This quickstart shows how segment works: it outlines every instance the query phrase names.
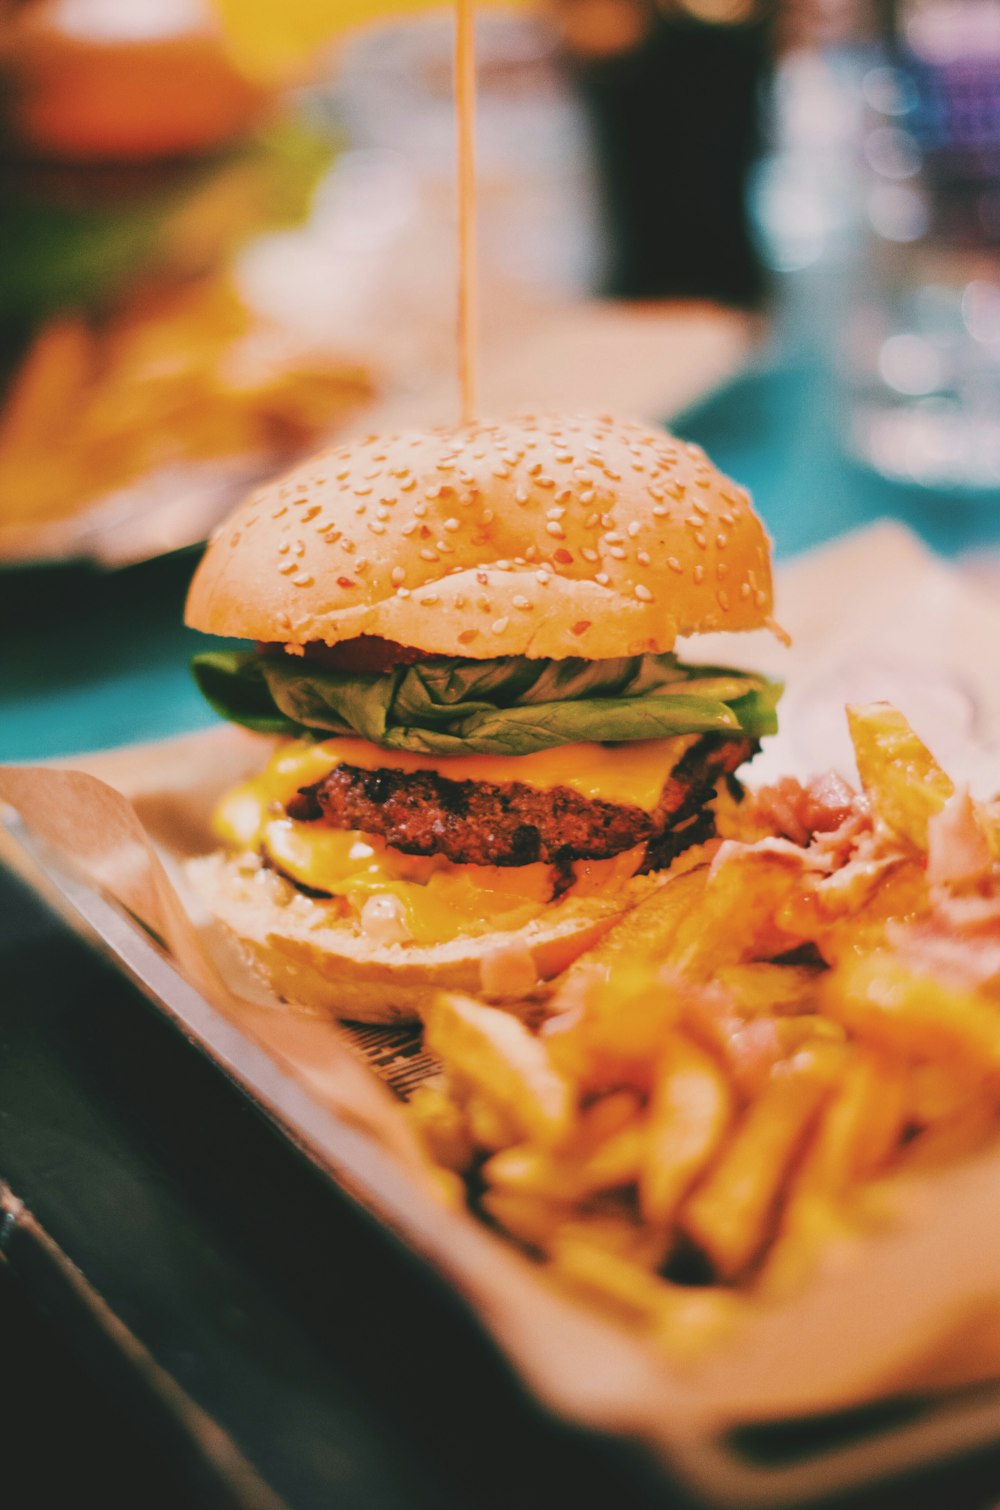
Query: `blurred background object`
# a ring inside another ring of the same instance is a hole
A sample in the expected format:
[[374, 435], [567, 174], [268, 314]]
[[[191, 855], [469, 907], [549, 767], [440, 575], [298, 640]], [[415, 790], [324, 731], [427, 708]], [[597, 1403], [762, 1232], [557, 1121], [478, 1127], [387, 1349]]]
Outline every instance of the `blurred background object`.
[[857, 394], [848, 434], [858, 454], [889, 478], [995, 496], [1000, 487], [1000, 5], [994, 0], [898, 0], [887, 35], [861, 76], [863, 175], [867, 254], [861, 264], [849, 355]]
[[633, 299], [696, 297], [744, 306], [756, 306], [765, 291], [761, 264], [747, 223], [747, 177], [761, 150], [763, 105], [773, 57], [775, 0], [553, 0], [576, 84], [586, 106], [599, 178], [608, 254], [602, 283], [611, 296]]

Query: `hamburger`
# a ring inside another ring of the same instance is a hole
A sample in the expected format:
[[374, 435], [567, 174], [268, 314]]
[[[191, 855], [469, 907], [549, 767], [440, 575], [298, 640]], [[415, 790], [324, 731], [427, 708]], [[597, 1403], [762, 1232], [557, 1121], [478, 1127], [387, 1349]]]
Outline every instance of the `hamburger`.
[[220, 714], [274, 740], [262, 772], [222, 799], [213, 822], [225, 848], [193, 866], [198, 889], [276, 990], [289, 1000], [368, 1022], [415, 1016], [436, 988], [474, 990], [501, 1001], [561, 972], [654, 885], [680, 853], [714, 834], [714, 801], [774, 726], [778, 685], [744, 671], [683, 663], [673, 650], [678, 636], [772, 625], [769, 542], [745, 492], [718, 471], [700, 448], [638, 423], [576, 416], [531, 418], [366, 438], [323, 453], [250, 497], [217, 532], [192, 579], [185, 619], [198, 631], [253, 642], [245, 650], [208, 651], [193, 663], [201, 690]]

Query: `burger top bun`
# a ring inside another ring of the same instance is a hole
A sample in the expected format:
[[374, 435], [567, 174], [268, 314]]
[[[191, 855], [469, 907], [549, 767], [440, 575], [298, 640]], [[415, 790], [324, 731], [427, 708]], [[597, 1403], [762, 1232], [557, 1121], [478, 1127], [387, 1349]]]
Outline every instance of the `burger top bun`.
[[670, 650], [679, 634], [761, 627], [773, 611], [768, 540], [745, 492], [716, 469], [700, 448], [638, 423], [591, 416], [547, 416], [366, 438], [322, 453], [251, 496], [217, 532], [195, 575], [187, 602], [187, 624], [208, 633], [294, 646], [374, 635], [434, 654], [470, 658], [505, 656], [604, 658]]

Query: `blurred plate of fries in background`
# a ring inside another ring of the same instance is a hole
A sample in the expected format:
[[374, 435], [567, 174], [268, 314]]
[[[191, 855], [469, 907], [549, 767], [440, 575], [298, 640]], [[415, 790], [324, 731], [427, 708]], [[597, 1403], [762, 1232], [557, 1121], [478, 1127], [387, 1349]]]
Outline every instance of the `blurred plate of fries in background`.
[[247, 488], [289, 464], [372, 400], [372, 379], [363, 366], [320, 351], [296, 349], [281, 330], [254, 316], [229, 277], [222, 273], [134, 295], [108, 319], [98, 322], [79, 313], [59, 314], [42, 325], [9, 381], [0, 422], [0, 563], [85, 557], [113, 566], [199, 542]]

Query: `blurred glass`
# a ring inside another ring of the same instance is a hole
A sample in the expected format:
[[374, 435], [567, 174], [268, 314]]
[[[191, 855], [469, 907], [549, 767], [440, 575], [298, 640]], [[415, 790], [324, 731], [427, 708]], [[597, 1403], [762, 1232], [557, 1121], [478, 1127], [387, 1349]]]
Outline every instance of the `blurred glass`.
[[907, 0], [898, 7], [891, 42], [861, 75], [863, 114], [860, 136], [865, 245], [849, 324], [847, 358], [854, 399], [850, 433], [856, 454], [888, 478], [991, 498], [1000, 490], [1000, 3], [996, 0]]

